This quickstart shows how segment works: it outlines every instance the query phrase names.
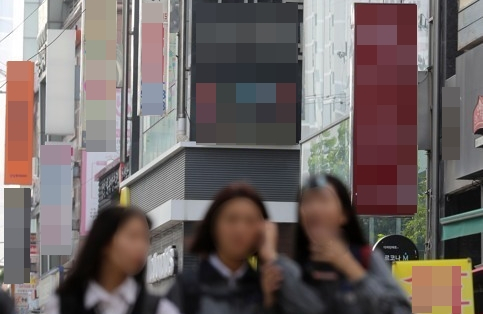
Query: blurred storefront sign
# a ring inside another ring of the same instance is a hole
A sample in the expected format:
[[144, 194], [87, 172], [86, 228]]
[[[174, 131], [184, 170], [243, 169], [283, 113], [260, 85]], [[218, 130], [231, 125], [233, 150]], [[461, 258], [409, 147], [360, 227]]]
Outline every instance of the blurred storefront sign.
[[473, 133], [477, 136], [478, 136], [475, 140], [475, 148], [478, 148], [483, 147], [483, 96], [478, 96], [478, 100], [475, 108], [473, 114]]
[[409, 239], [403, 236], [399, 235], [389, 235], [379, 240], [374, 246], [373, 250], [379, 249], [384, 255], [385, 260], [389, 262], [398, 261], [419, 260], [419, 253], [414, 243]]
[[35, 295], [35, 291], [37, 282], [37, 275], [31, 272], [30, 277], [30, 282], [25, 284], [18, 284], [14, 286], [14, 299], [17, 311], [18, 314], [28, 314], [30, 310], [29, 304], [31, 304], [32, 295]]
[[39, 307], [45, 306], [51, 296], [62, 280], [63, 276], [63, 267], [59, 267], [52, 270], [40, 278], [37, 288], [37, 293], [39, 300]]
[[166, 248], [163, 253], [159, 254], [156, 253], [149, 257], [148, 256], [147, 273], [147, 282], [151, 284], [155, 283], [170, 277], [176, 275], [178, 268], [177, 261], [178, 253], [175, 245], [170, 247]]
[[[408, 294], [411, 297], [413, 313], [422, 313], [426, 312], [437, 313], [448, 313], [475, 314], [474, 301], [473, 288], [472, 264], [471, 259], [455, 259], [453, 260], [440, 260], [406, 261], [394, 262], [392, 266], [392, 273], [401, 286]], [[450, 296], [446, 299], [442, 299], [441, 296]], [[436, 297], [430, 298], [431, 295]]]

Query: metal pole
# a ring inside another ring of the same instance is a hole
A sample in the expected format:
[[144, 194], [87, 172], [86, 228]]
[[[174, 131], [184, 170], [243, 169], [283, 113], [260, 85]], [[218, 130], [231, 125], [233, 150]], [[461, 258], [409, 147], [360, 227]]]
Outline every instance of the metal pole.
[[431, 33], [432, 39], [431, 41], [432, 45], [431, 53], [432, 57], [432, 140], [431, 163], [431, 209], [430, 216], [431, 220], [430, 233], [430, 242], [429, 253], [431, 259], [436, 259], [438, 256], [438, 230], [439, 220], [440, 186], [439, 182], [440, 172], [439, 166], [440, 164], [440, 123], [439, 118], [440, 114], [439, 105], [439, 91], [440, 87], [439, 80], [439, 58], [440, 36], [440, 0], [433, 0], [432, 20], [433, 20]]
[[372, 246], [375, 242], [376, 244], [376, 236], [374, 230], [375, 221], [374, 217], [370, 217], [369, 220], [369, 241]]
[[[123, 0], [122, 13], [123, 20], [122, 33], [123, 55], [123, 75], [121, 95], [121, 120], [120, 151], [120, 155], [121, 169], [123, 166], [126, 161], [127, 153], [126, 155], [127, 143], [126, 139], [127, 121], [128, 90], [129, 64], [129, 0]], [[119, 177], [120, 182], [121, 181], [122, 177]]]
[[430, 159], [430, 152], [426, 150], [426, 159], [427, 163], [426, 172], [426, 225], [425, 248], [425, 260], [430, 259], [430, 253], [429, 246], [430, 248], [431, 228], [431, 215], [430, 217], [431, 209], [430, 211], [431, 206], [430, 183], [431, 170], [430, 167], [431, 164]]
[[178, 124], [177, 135], [178, 141], [186, 136], [186, 113], [184, 92], [185, 90], [185, 80], [184, 82], [185, 74], [185, 31], [186, 9], [185, 0], [180, 0], [179, 5], [179, 11], [180, 19], [179, 23], [178, 44], [178, 82], [177, 91], [178, 95], [177, 100], [177, 126]]
[[138, 71], [139, 57], [139, 43], [140, 3], [141, 0], [133, 0], [133, 31], [132, 36], [133, 36], [132, 59], [132, 80], [131, 84], [132, 92], [132, 103], [131, 126], [131, 137], [130, 166], [130, 175], [131, 175], [137, 172], [139, 167], [140, 127], [140, 119], [138, 115], [138, 87], [139, 75]]

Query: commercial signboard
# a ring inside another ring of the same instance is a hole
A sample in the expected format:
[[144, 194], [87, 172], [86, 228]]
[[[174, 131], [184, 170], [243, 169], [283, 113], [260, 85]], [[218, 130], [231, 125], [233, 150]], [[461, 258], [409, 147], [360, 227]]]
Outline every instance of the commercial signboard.
[[483, 96], [478, 96], [478, 98], [476, 106], [473, 113], [473, 131], [476, 136], [477, 134], [477, 138], [475, 140], [475, 148], [478, 148], [483, 147]]
[[158, 1], [146, 0], [141, 1], [141, 25], [140, 29], [141, 35], [140, 45], [141, 57], [141, 93], [140, 112], [142, 116], [157, 115], [163, 115], [166, 111], [166, 83], [167, 41], [167, 35], [169, 19], [168, 0], [160, 0]]
[[412, 303], [413, 313], [427, 313], [450, 314], [456, 313], [465, 314], [474, 314], [473, 278], [472, 277], [472, 263], [470, 259], [458, 259], [454, 260], [436, 260], [414, 261], [398, 261], [393, 263], [392, 270], [394, 276], [401, 286], [410, 296]]
[[[97, 215], [98, 205], [98, 181], [96, 181], [96, 175], [111, 162], [117, 160], [120, 154], [121, 122], [120, 116], [121, 102], [121, 89], [117, 89], [116, 96], [116, 152], [86, 152], [85, 149], [82, 153], [82, 167], [81, 171], [82, 183], [81, 220], [81, 235], [86, 235], [93, 221]], [[131, 144], [131, 122], [128, 120], [127, 131], [127, 149], [130, 150]], [[129, 95], [128, 110], [128, 115], [130, 115], [132, 111], [132, 105], [131, 98]]]
[[477, 104], [474, 110], [473, 117], [473, 130], [474, 134], [483, 135], [483, 96], [478, 96]]
[[37, 292], [39, 300], [39, 306], [42, 307], [46, 305], [50, 298], [61, 282], [63, 278], [64, 271], [62, 267], [59, 267], [52, 270], [46, 274], [41, 277], [37, 286]]
[[384, 255], [385, 260], [389, 262], [398, 261], [419, 260], [419, 253], [414, 243], [409, 239], [401, 235], [389, 235], [379, 240], [374, 246], [374, 250], [377, 249], [381, 251]]
[[84, 150], [82, 154], [81, 185], [82, 183], [81, 192], [81, 226], [80, 231], [81, 235], [86, 235], [93, 221], [97, 215], [98, 209], [98, 200], [99, 192], [98, 183], [95, 179], [96, 174], [100, 171], [110, 162], [116, 160], [120, 155], [116, 152], [88, 152]]
[[354, 202], [360, 215], [381, 216], [407, 216], [415, 214], [417, 210], [417, 154], [418, 146], [417, 128], [418, 114], [417, 47], [418, 43], [417, 32], [417, 6], [413, 4], [391, 4], [357, 3], [354, 6], [355, 26], [353, 108], [352, 122], [353, 126], [352, 153], [352, 188]]
[[148, 257], [147, 270], [147, 282], [152, 284], [173, 276], [177, 273], [178, 269], [178, 253], [175, 245], [170, 247], [166, 248], [162, 254], [155, 253]]
[[21, 185], [28, 186], [32, 185], [32, 168], [33, 146], [33, 117], [34, 85], [34, 64], [30, 61], [8, 61], [7, 67], [5, 131], [5, 158], [4, 185]]
[[17, 311], [17, 314], [29, 314], [30, 309], [29, 306], [32, 296], [35, 292], [37, 281], [37, 275], [31, 272], [30, 277], [30, 282], [25, 284], [19, 284], [15, 285], [14, 292], [14, 299]]

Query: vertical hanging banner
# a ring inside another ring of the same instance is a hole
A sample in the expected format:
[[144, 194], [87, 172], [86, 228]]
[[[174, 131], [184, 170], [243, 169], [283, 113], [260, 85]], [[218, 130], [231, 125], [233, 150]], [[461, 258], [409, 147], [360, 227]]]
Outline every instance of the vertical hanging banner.
[[42, 179], [40, 187], [40, 209], [42, 213], [40, 220], [40, 242], [42, 255], [68, 255], [72, 254], [72, 187], [73, 183], [71, 157], [71, 145], [62, 145], [53, 144], [49, 145], [42, 145], [40, 152], [40, 174]]
[[117, 0], [85, 0], [85, 69], [84, 78], [85, 82], [84, 101], [85, 106], [86, 148], [87, 152], [116, 152], [116, 51], [117, 29]]
[[413, 313], [456, 314], [475, 314], [474, 303], [472, 268], [472, 262], [468, 259], [459, 259], [457, 260], [436, 260], [393, 262], [392, 271], [394, 276], [401, 286], [408, 294], [411, 297]]
[[167, 41], [166, 43], [168, 24], [168, 0], [162, 0], [154, 2], [151, 0], [143, 0], [141, 11], [141, 115], [145, 116], [152, 115], [163, 115], [166, 111], [166, 90], [165, 86], [166, 78], [165, 67], [167, 59]]
[[32, 185], [32, 180], [33, 135], [33, 111], [34, 89], [34, 66], [33, 62], [27, 61], [9, 61], [7, 64], [6, 102], [5, 137], [5, 162], [4, 185]]
[[413, 4], [371, 4], [355, 3], [354, 93], [353, 116], [353, 184], [354, 201], [360, 215], [406, 216], [416, 214], [417, 207], [417, 94], [417, 6]]
[[5, 221], [4, 236], [5, 242], [4, 251], [4, 283], [9, 284], [22, 284], [30, 282], [30, 224], [31, 202], [31, 189], [27, 188], [5, 188], [4, 193], [4, 213]]
[[74, 111], [75, 93], [75, 54], [76, 30], [60, 30], [48, 29], [47, 34], [46, 65], [46, 70], [48, 73], [48, 79], [46, 83], [45, 131], [46, 134], [53, 135], [73, 135], [75, 131]]

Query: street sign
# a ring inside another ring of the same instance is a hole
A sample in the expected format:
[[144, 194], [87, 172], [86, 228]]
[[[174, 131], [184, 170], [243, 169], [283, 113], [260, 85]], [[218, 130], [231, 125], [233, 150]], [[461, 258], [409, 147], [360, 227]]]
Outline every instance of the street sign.
[[374, 246], [373, 250], [378, 249], [384, 254], [384, 259], [389, 262], [398, 261], [419, 260], [419, 253], [414, 243], [409, 239], [401, 235], [389, 235], [379, 240]]

